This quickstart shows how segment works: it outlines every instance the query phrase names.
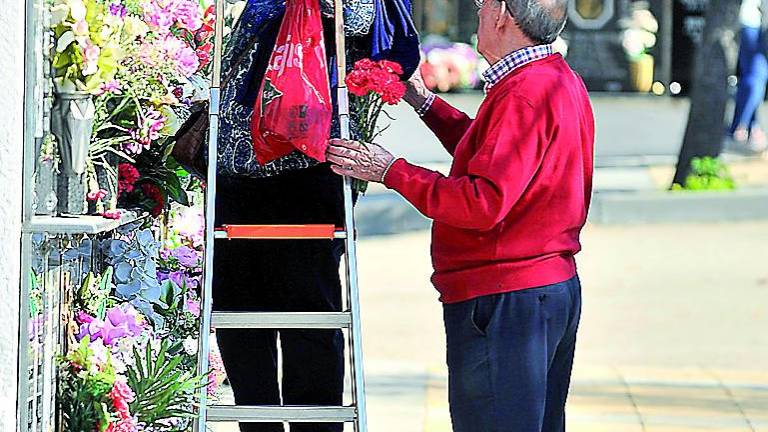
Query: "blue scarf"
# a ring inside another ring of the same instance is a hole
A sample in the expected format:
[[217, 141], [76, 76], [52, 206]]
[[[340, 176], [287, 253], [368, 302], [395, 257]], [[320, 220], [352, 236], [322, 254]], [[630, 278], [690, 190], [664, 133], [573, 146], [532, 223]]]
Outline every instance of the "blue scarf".
[[371, 59], [376, 60], [388, 60], [397, 62], [403, 67], [404, 73], [403, 79], [410, 78], [417, 68], [420, 62], [419, 37], [411, 16], [411, 0], [375, 0], [376, 10], [372, 32]]

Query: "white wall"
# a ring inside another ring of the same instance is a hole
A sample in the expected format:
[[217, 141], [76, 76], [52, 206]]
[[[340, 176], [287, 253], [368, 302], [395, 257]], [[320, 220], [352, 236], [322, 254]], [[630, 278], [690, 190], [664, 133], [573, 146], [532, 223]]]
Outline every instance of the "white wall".
[[16, 427], [17, 363], [20, 272], [20, 243], [22, 200], [22, 170], [24, 61], [24, 0], [0, 0], [0, 69], [0, 82], [2, 86], [0, 106], [0, 431], [14, 431]]

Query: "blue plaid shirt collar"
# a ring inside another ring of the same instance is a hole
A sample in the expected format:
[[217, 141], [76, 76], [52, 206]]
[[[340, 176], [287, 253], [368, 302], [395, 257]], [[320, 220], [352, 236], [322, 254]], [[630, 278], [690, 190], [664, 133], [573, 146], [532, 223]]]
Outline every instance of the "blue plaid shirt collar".
[[537, 45], [520, 49], [509, 54], [487, 69], [483, 74], [486, 92], [515, 70], [522, 66], [537, 60], [545, 58], [553, 54], [553, 48], [551, 44], [546, 44], [542, 45]]

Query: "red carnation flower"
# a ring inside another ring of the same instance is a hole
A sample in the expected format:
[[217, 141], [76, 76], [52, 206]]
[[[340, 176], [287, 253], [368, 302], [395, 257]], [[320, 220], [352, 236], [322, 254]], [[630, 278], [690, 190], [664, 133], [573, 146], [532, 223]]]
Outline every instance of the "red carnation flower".
[[370, 59], [366, 58], [365, 58], [358, 61], [354, 63], [354, 69], [359, 70], [369, 70], [377, 68], [378, 66], [375, 62]]
[[370, 86], [372, 90], [378, 93], [391, 82], [396, 81], [395, 75], [389, 73], [384, 70], [379, 68], [380, 69], [375, 69], [368, 72], [368, 77], [371, 83]]
[[400, 101], [405, 94], [406, 90], [405, 84], [401, 82], [397, 81], [393, 81], [388, 84], [384, 87], [380, 93], [382, 100], [386, 103], [390, 105], [395, 105], [400, 102]]
[[399, 63], [387, 60], [383, 60], [379, 62], [380, 67], [390, 73], [393, 73], [398, 75], [402, 75], [403, 71], [402, 67]]
[[200, 64], [199, 68], [201, 69], [208, 65], [211, 59], [210, 53], [213, 45], [211, 42], [207, 42], [196, 50], [196, 54], [199, 60]]
[[161, 191], [157, 185], [150, 183], [143, 183], [141, 186], [142, 191], [147, 198], [155, 202], [155, 204], [150, 211], [151, 215], [156, 217], [161, 214], [165, 206], [165, 200], [163, 195]]
[[140, 178], [140, 174], [138, 170], [132, 165], [128, 163], [120, 163], [118, 166], [118, 194], [126, 193], [130, 193], [134, 190], [134, 186], [136, 182]]
[[349, 73], [346, 78], [345, 81], [350, 93], [360, 97], [365, 96], [371, 89], [371, 82], [366, 71], [356, 69]]

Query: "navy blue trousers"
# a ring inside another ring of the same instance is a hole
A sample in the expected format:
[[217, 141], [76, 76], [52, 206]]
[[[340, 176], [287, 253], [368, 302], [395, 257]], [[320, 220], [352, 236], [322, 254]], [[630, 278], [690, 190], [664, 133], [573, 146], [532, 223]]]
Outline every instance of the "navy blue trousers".
[[[343, 243], [335, 240], [218, 240], [215, 246], [214, 265], [213, 309], [219, 311], [331, 312], [341, 310], [340, 259], [343, 253]], [[344, 340], [340, 330], [218, 329], [217, 340], [237, 405], [341, 405], [344, 379]], [[343, 224], [343, 208], [341, 179], [326, 164], [262, 179], [220, 178], [217, 193], [217, 224]], [[341, 432], [343, 424], [291, 424], [291, 432]], [[284, 432], [283, 424], [275, 423], [242, 423], [239, 428], [244, 432]], [[283, 355], [282, 386], [278, 385], [278, 332]]]
[[763, 35], [760, 28], [742, 27], [739, 52], [739, 76], [737, 92], [735, 100], [735, 110], [730, 132], [733, 133], [738, 127], [743, 127], [749, 130], [757, 125], [757, 112], [764, 99], [768, 80], [768, 60], [766, 56], [766, 51], [763, 41]]
[[458, 303], [444, 305], [444, 317], [447, 339], [447, 361], [449, 372], [449, 397], [451, 418], [454, 432], [559, 432], [565, 430], [565, 405], [569, 387], [581, 307], [581, 292], [578, 276], [564, 282], [537, 288], [481, 297]]

